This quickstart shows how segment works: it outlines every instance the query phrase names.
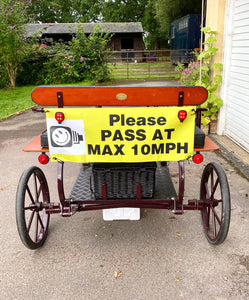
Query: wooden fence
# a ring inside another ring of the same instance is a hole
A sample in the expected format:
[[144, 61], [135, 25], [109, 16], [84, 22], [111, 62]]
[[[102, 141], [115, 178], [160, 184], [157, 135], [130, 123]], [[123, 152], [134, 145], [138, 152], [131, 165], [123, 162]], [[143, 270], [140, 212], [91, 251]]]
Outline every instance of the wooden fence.
[[138, 51], [129, 50], [125, 51], [113, 51], [111, 57], [109, 61], [109, 66], [111, 70], [113, 78], [122, 79], [127, 79], [160, 78], [175, 79], [176, 72], [175, 71], [175, 66], [171, 62], [171, 55], [172, 51], [168, 50], [148, 50]]

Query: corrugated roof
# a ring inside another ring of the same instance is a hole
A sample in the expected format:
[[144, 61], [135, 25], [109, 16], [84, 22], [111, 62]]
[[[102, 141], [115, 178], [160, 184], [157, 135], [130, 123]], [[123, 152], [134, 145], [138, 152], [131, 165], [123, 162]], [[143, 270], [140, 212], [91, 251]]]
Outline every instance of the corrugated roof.
[[100, 26], [104, 31], [108, 31], [112, 33], [143, 33], [142, 23], [138, 22], [131, 22], [127, 23], [123, 22], [125, 23], [54, 23], [32, 24], [27, 24], [26, 27], [27, 33], [29, 37], [39, 30], [45, 29], [43, 33], [56, 34], [68, 34], [75, 33], [76, 31], [77, 26], [81, 25], [84, 29], [85, 33], [89, 33], [93, 32], [93, 31], [96, 26]]

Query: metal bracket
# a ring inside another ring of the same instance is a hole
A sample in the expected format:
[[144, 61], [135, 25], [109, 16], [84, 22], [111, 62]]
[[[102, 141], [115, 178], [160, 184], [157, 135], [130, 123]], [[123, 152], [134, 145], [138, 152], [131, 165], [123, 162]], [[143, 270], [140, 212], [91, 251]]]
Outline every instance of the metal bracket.
[[58, 108], [63, 108], [63, 95], [61, 91], [57, 91], [57, 98]]
[[184, 91], [180, 91], [178, 95], [178, 106], [183, 106], [184, 102]]
[[137, 184], [136, 189], [136, 198], [137, 200], [141, 200], [141, 184]]

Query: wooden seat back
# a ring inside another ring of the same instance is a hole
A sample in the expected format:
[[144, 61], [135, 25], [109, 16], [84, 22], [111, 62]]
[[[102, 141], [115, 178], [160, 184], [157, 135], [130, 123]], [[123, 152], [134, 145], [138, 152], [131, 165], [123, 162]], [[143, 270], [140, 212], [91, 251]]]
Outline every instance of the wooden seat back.
[[199, 105], [206, 101], [208, 94], [206, 89], [202, 87], [121, 87], [116, 86], [114, 87], [105, 87], [53, 86], [41, 86], [34, 89], [31, 95], [34, 102], [39, 105], [44, 106], [56, 106], [60, 107], [67, 106], [141, 106], [148, 106], [167, 105], [172, 106], [195, 105]]

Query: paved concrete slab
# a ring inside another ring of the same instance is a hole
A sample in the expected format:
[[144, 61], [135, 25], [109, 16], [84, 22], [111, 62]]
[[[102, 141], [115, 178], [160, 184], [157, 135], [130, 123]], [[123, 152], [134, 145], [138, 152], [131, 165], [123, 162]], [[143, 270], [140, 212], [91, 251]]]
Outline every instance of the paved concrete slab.
[[218, 144], [220, 148], [220, 152], [223, 157], [230, 161], [239, 172], [249, 180], [249, 153], [246, 151], [232, 140], [229, 138], [225, 136], [214, 135], [210, 135], [211, 138]]
[[[2, 299], [144, 299], [249, 299], [249, 185], [247, 180], [239, 175], [235, 168], [221, 156], [214, 153], [206, 153], [203, 165], [186, 164], [186, 199], [198, 198], [200, 178], [204, 165], [211, 161], [216, 161], [225, 169], [230, 186], [232, 202], [232, 213], [230, 230], [226, 241], [218, 247], [210, 246], [204, 237], [199, 212], [187, 212], [181, 216], [175, 216], [170, 211], [146, 209], [142, 211], [142, 218], [138, 221], [121, 221], [107, 222], [103, 220], [101, 211], [81, 212], [70, 218], [63, 218], [58, 215], [52, 215], [47, 241], [41, 249], [32, 251], [25, 248], [20, 241], [15, 224], [15, 194], [19, 179], [24, 169], [32, 165], [38, 165], [37, 154], [21, 152], [22, 147], [45, 128], [45, 115], [29, 111], [0, 123], [0, 235], [1, 239], [0, 258], [0, 287]], [[50, 163], [42, 168], [48, 180], [52, 201], [58, 202], [56, 187], [56, 163]], [[65, 184], [66, 194], [69, 194], [81, 165], [65, 163]], [[177, 167], [174, 162], [169, 164], [173, 182], [177, 185]]]

